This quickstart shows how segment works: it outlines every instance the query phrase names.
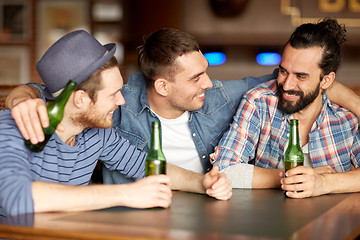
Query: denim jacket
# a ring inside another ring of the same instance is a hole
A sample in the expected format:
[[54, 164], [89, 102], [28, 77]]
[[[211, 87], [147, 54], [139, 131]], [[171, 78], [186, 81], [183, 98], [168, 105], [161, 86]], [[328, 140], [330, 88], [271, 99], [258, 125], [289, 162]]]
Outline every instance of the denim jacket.
[[[222, 81], [212, 80], [213, 87], [206, 90], [204, 104], [202, 108], [195, 111], [191, 111], [188, 124], [205, 173], [210, 170], [211, 166], [209, 159], [209, 154], [213, 152], [224, 132], [228, 130], [230, 124], [236, 112], [242, 96], [246, 91], [263, 82], [274, 78], [275, 74], [272, 74], [257, 78], [248, 77], [241, 80], [232, 80]], [[116, 110], [113, 117], [114, 121], [113, 127], [119, 131], [120, 135], [127, 139], [141, 150], [145, 151], [149, 150], [150, 143], [151, 125], [152, 121], [160, 121], [150, 109], [147, 94], [145, 80], [141, 73], [136, 73], [129, 78], [128, 83], [124, 85], [122, 92], [125, 99], [125, 104]]]

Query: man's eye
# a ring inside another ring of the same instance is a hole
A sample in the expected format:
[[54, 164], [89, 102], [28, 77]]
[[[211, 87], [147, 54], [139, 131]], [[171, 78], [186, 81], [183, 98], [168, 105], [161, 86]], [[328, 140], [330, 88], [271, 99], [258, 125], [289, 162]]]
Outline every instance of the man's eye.
[[305, 75], [298, 75], [297, 78], [300, 79], [306, 79], [307, 76]]

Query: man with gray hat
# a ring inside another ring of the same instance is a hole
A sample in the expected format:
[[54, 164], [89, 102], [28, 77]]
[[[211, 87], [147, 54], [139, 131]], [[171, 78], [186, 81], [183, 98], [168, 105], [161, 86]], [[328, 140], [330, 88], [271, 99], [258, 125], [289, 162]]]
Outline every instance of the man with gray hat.
[[[81, 30], [68, 33], [51, 46], [37, 64], [38, 71], [46, 86], [45, 93], [48, 99], [53, 99], [55, 95], [63, 89], [69, 80], [77, 81], [77, 86], [66, 104], [62, 124], [66, 128], [62, 132], [56, 131], [41, 152], [32, 152], [26, 148], [23, 138], [8, 109], [0, 112], [0, 142], [2, 149], [0, 153], [0, 217], [5, 216], [36, 212], [59, 211], [83, 211], [118, 206], [125, 206], [137, 208], [162, 207], [169, 207], [171, 200], [170, 178], [165, 175], [152, 176], [144, 178], [144, 164], [146, 153], [140, 151], [123, 138], [111, 127], [113, 122], [112, 118], [114, 110], [126, 102], [121, 93], [123, 82], [114, 53], [115, 53], [115, 44], [102, 45], [86, 31]], [[119, 171], [138, 180], [132, 184], [112, 185], [87, 185], [99, 158], [109, 169]]]

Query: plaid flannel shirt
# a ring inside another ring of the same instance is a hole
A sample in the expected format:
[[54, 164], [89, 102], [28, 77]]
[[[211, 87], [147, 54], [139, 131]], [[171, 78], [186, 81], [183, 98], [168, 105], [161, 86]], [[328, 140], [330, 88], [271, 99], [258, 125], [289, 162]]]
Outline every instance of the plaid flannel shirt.
[[[278, 102], [276, 80], [272, 80], [257, 87], [247, 92], [243, 97], [242, 101], [231, 125], [229, 130], [225, 133], [211, 157], [211, 160], [214, 165], [219, 165], [221, 170], [227, 167], [240, 163], [251, 163], [257, 166], [265, 168], [278, 168], [287, 145], [289, 133], [289, 122], [292, 116], [282, 113], [278, 108]], [[323, 106], [321, 112], [314, 123], [309, 134], [309, 152], [313, 167], [317, 167], [325, 165], [329, 165], [337, 172], [349, 171], [352, 163], [358, 169], [360, 162], [360, 138], [358, 128], [358, 119], [354, 114], [329, 101], [325, 92], [323, 95]]]

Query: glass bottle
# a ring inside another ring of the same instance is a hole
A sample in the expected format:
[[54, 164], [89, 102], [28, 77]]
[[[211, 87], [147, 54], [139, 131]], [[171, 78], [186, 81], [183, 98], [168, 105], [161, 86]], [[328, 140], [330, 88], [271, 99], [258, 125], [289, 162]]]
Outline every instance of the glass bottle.
[[298, 120], [296, 119], [291, 119], [290, 122], [290, 130], [289, 143], [284, 155], [285, 171], [285, 172], [290, 169], [295, 167], [303, 165], [304, 158], [303, 153], [301, 149], [300, 142], [300, 138], [298, 128]]
[[162, 151], [161, 142], [161, 127], [160, 122], [156, 121], [152, 123], [151, 137], [150, 148], [148, 154], [146, 158], [145, 169], [146, 176], [162, 174], [166, 174], [166, 160], [164, 155]]
[[67, 85], [66, 86], [59, 96], [53, 101], [47, 105], [47, 110], [49, 118], [49, 125], [47, 128], [43, 128], [44, 133], [45, 137], [44, 141], [36, 144], [32, 144], [29, 140], [25, 140], [25, 144], [30, 150], [34, 152], [38, 152], [42, 151], [47, 142], [54, 132], [57, 126], [61, 121], [63, 117], [64, 111], [65, 106], [71, 94], [77, 85], [75, 81], [71, 80], [67, 83]]

